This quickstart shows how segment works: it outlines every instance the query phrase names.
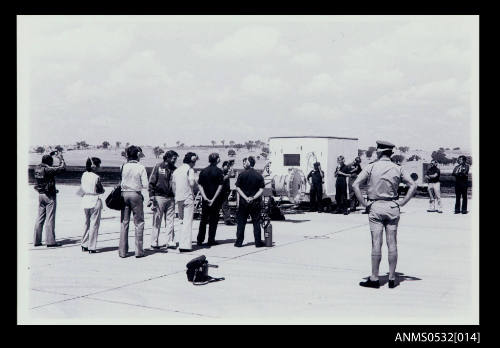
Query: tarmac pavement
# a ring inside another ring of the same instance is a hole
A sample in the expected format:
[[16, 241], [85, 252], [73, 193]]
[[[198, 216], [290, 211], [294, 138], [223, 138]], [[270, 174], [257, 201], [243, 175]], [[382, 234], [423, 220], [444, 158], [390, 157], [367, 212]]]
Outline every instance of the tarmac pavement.
[[[382, 285], [380, 289], [365, 289], [357, 284], [371, 274], [371, 242], [367, 216], [358, 211], [348, 216], [307, 212], [287, 215], [285, 221], [273, 221], [273, 248], [254, 248], [251, 223], [246, 225], [244, 247], [234, 248], [236, 227], [219, 224], [216, 239], [222, 244], [209, 248], [197, 247], [195, 243], [199, 220], [193, 223], [193, 252], [181, 254], [176, 250], [162, 248], [159, 252], [149, 249], [152, 220], [151, 210], [146, 207], [144, 239], [146, 257], [137, 259], [133, 255], [124, 259], [117, 257], [120, 227], [119, 212], [107, 209], [103, 211], [98, 243], [98, 254], [82, 253], [80, 246], [84, 218], [76, 186], [59, 185], [56, 225], [56, 238], [64, 245], [59, 248], [34, 247], [32, 243], [33, 230], [37, 209], [37, 194], [30, 185], [29, 200], [20, 233], [18, 268], [19, 274], [19, 322], [30, 324], [62, 323], [103, 324], [133, 323], [140, 324], [182, 324], [189, 323], [212, 324], [279, 324], [478, 324], [478, 228], [473, 227], [473, 211], [466, 215], [453, 215], [454, 198], [443, 198], [443, 214], [426, 212], [428, 201], [417, 197], [403, 208], [398, 233], [398, 259], [399, 286], [390, 290], [387, 285], [387, 249], [384, 238], [383, 254], [380, 271]], [[196, 287], [186, 279], [185, 264], [198, 255], [206, 255], [209, 262], [220, 267], [208, 269], [212, 277], [225, 277], [225, 280]], [[134, 251], [134, 226], [131, 220], [129, 236], [130, 252]], [[165, 244], [165, 234], [162, 226], [161, 244]], [[176, 218], [176, 231], [181, 227]]]

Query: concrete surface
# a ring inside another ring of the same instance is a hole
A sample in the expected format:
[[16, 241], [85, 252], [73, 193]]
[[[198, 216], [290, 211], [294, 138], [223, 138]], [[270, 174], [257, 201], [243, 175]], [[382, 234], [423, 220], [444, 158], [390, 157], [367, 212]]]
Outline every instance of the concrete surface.
[[[59, 186], [58, 206], [56, 217], [56, 238], [65, 245], [59, 248], [33, 247], [32, 240], [37, 203], [37, 194], [30, 185], [22, 227], [18, 232], [20, 238], [18, 263], [19, 283], [18, 319], [20, 323], [87, 323], [91, 324], [138, 323], [156, 324], [179, 323], [227, 324], [250, 323], [384, 324], [478, 324], [478, 229], [473, 226], [473, 201], [468, 215], [453, 215], [454, 199], [443, 198], [444, 214], [426, 213], [427, 200], [416, 198], [403, 208], [398, 236], [400, 285], [390, 290], [386, 283], [379, 289], [364, 289], [357, 284], [370, 274], [370, 256], [371, 242], [367, 218], [361, 211], [347, 216], [341, 215], [310, 213], [287, 215], [287, 220], [273, 222], [274, 248], [254, 248], [251, 223], [246, 226], [244, 248], [233, 247], [236, 227], [218, 224], [217, 240], [224, 244], [209, 248], [202, 248], [183, 255], [176, 250], [147, 251], [147, 256], [139, 260], [132, 256], [124, 259], [118, 258], [119, 212], [105, 208], [102, 215], [97, 254], [83, 253], [79, 245], [84, 220], [79, 197], [75, 195], [78, 186]], [[189, 259], [205, 254], [210, 262], [220, 268], [210, 268], [209, 274], [226, 280], [202, 286], [194, 286], [186, 280], [185, 266]], [[146, 218], [144, 246], [149, 248], [152, 216], [148, 207]], [[387, 265], [387, 250], [384, 244], [381, 267], [382, 283], [386, 282]], [[131, 222], [129, 247], [134, 251], [134, 228]], [[193, 240], [195, 240], [199, 221], [193, 224]], [[163, 231], [161, 237], [164, 244], [165, 236]], [[180, 227], [176, 219], [176, 230]]]

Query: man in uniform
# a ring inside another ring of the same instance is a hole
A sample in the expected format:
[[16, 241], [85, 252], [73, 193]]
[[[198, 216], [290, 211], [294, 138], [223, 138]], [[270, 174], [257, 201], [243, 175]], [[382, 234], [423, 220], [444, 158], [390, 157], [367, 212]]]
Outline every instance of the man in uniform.
[[[42, 231], [47, 217], [47, 224], [45, 225], [46, 241], [46, 247], [58, 247], [62, 244], [56, 243], [55, 236], [56, 193], [58, 192], [55, 185], [55, 176], [65, 171], [66, 165], [62, 153], [57, 151], [48, 155], [44, 155], [42, 158], [42, 163], [35, 168], [34, 174], [36, 182], [34, 187], [39, 193], [38, 215], [34, 230], [34, 246], [41, 246], [42, 236]], [[52, 154], [56, 155], [59, 161], [59, 165], [54, 167]]]
[[313, 166], [314, 166], [314, 170], [313, 170], [308, 174], [307, 179], [310, 185], [310, 203], [311, 211], [316, 211], [321, 214], [322, 210], [322, 198], [324, 178], [324, 173], [321, 169], [320, 162], [315, 162]]
[[257, 248], [266, 246], [265, 244], [261, 239], [261, 229], [260, 225], [261, 213], [262, 195], [265, 185], [264, 179], [262, 175], [253, 169], [255, 164], [255, 160], [253, 156], [243, 159], [243, 163], [245, 170], [239, 174], [236, 183], [236, 189], [239, 194], [239, 205], [237, 215], [237, 231], [235, 247], [241, 247], [244, 239], [244, 231], [248, 216], [251, 215], [254, 231], [255, 245]]
[[172, 186], [172, 175], [176, 168], [175, 163], [178, 157], [177, 152], [170, 150], [164, 155], [163, 162], [157, 164], [153, 169], [149, 181], [149, 193], [150, 201], [154, 207], [153, 224], [153, 229], [151, 235], [151, 248], [160, 250], [159, 239], [161, 223], [163, 216], [165, 216], [167, 233], [167, 247], [176, 248], [176, 243], [174, 240], [174, 227], [175, 203], [174, 192]]
[[221, 195], [220, 194], [223, 188], [224, 178], [223, 171], [216, 166], [220, 161], [219, 153], [213, 153], [209, 155], [209, 166], [205, 168], [199, 173], [198, 186], [203, 199], [202, 204], [202, 210], [197, 239], [197, 245], [202, 246], [206, 233], [206, 225], [209, 224], [208, 240], [207, 245], [212, 246], [218, 244], [215, 239], [219, 218], [219, 214], [222, 203]]
[[432, 160], [428, 169], [425, 176], [428, 181], [429, 203], [429, 207], [428, 212], [432, 212], [437, 211], [438, 213], [442, 213], [441, 205], [440, 188], [440, 171], [437, 167], [437, 162], [434, 160]]
[[[405, 205], [412, 197], [417, 187], [415, 181], [406, 173], [404, 169], [391, 161], [390, 158], [393, 153], [394, 144], [386, 141], [377, 141], [377, 156], [379, 160], [366, 166], [361, 172], [353, 185], [354, 190], [357, 198], [362, 205], [369, 207], [369, 222], [372, 239], [372, 251], [371, 253], [372, 273], [368, 280], [364, 282], [360, 282], [360, 286], [374, 288], [379, 288], [379, 269], [381, 258], [381, 252], [384, 227], [386, 232], [386, 238], [388, 249], [389, 273], [389, 288], [393, 288], [396, 286], [395, 281], [397, 258], [397, 229], [400, 216], [400, 207]], [[409, 190], [402, 201], [398, 202], [398, 188], [401, 181], [409, 186]], [[368, 203], [364, 198], [360, 189], [360, 185], [366, 183], [368, 188]]]

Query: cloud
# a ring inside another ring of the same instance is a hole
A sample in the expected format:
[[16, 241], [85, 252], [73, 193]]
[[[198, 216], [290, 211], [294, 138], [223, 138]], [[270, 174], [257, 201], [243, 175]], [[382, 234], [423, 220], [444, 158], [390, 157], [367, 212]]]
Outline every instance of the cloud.
[[259, 75], [253, 74], [247, 76], [242, 80], [241, 85], [242, 90], [249, 95], [272, 98], [282, 96], [288, 92], [290, 86], [279, 78], [265, 77]]
[[304, 53], [298, 54], [292, 57], [291, 60], [292, 63], [297, 64], [304, 67], [313, 67], [318, 65], [321, 64], [322, 60], [321, 56], [319, 54], [312, 52], [307, 52], [309, 53]]

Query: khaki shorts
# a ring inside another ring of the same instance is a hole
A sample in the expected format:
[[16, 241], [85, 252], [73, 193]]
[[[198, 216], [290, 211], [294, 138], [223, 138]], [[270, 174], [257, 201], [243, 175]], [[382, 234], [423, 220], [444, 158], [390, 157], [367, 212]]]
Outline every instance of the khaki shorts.
[[377, 228], [386, 227], [387, 225], [391, 225], [397, 227], [399, 221], [400, 215], [400, 208], [398, 203], [394, 201], [383, 201], [374, 201], [369, 207], [369, 218], [370, 228]]

